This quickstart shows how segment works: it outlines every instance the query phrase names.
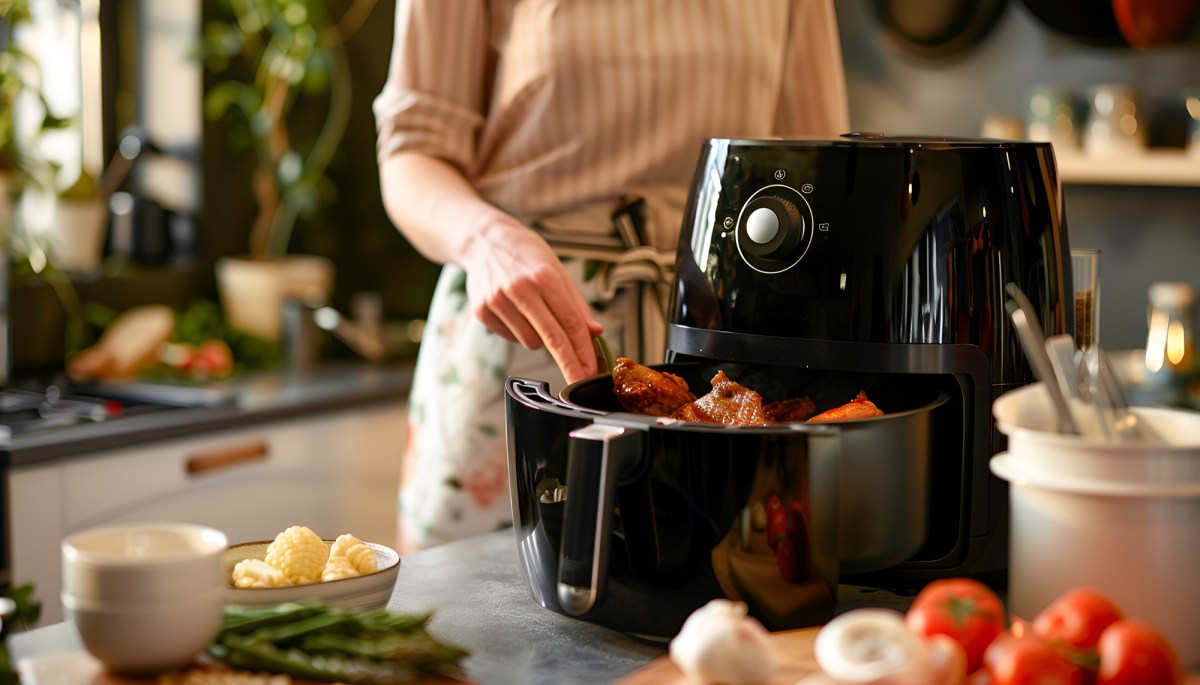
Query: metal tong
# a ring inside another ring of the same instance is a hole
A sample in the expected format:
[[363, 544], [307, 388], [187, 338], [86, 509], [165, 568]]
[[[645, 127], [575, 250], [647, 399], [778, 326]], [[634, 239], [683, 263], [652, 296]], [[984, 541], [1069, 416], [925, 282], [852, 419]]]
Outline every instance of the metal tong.
[[1079, 434], [1079, 430], [1046, 349], [1046, 340], [1037, 317], [1037, 312], [1027, 297], [1015, 283], [1009, 283], [1004, 288], [1012, 299], [1005, 301], [1005, 307], [1016, 329], [1022, 347], [1035, 375], [1047, 389], [1055, 408], [1058, 432], [1066, 434]]

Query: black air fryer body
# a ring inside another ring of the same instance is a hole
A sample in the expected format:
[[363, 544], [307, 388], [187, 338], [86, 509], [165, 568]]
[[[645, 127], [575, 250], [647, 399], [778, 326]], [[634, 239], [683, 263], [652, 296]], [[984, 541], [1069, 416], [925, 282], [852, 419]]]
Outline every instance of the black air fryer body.
[[1066, 226], [1061, 190], [1051, 146], [1040, 143], [866, 136], [832, 142], [709, 140], [701, 156], [679, 246], [676, 283], [668, 313], [667, 360], [675, 362], [699, 359], [769, 366], [788, 386], [803, 387], [829, 375], [850, 372], [886, 375], [919, 393], [946, 391], [952, 399], [937, 414], [931, 459], [928, 528], [923, 547], [908, 561], [848, 581], [891, 586], [920, 585], [935, 577], [962, 575], [1001, 577], [1006, 565], [1007, 494], [1002, 483], [988, 474], [987, 460], [1004, 446], [990, 416], [991, 401], [1000, 393], [1033, 378], [1004, 312], [1004, 284], [1014, 282], [1039, 306], [1046, 335], [1070, 331], [1070, 281]]

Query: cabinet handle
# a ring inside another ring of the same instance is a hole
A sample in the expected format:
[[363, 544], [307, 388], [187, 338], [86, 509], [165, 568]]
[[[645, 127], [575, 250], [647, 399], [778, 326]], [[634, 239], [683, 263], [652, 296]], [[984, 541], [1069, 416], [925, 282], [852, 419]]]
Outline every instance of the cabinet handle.
[[187, 460], [185, 468], [188, 475], [199, 475], [211, 473], [245, 463], [266, 460], [269, 452], [267, 443], [262, 441], [252, 443], [220, 448], [192, 455]]

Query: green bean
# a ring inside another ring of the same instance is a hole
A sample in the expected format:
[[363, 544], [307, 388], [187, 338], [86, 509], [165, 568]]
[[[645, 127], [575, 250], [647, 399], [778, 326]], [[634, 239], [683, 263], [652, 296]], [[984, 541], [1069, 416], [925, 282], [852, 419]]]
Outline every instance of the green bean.
[[408, 664], [400, 662], [378, 662], [332, 655], [310, 654], [298, 649], [282, 650], [269, 643], [234, 637], [232, 643], [228, 644], [227, 661], [232, 665], [249, 670], [263, 672], [286, 673], [293, 676], [316, 680], [344, 682], [365, 685], [414, 682], [418, 675], [416, 669]]
[[321, 613], [325, 610], [324, 604], [318, 601], [305, 601], [284, 603], [264, 608], [251, 607], [233, 604], [226, 605], [222, 625], [221, 632], [235, 632], [240, 633], [249, 632], [265, 626], [285, 623]]
[[466, 650], [439, 641], [425, 630], [432, 613], [408, 614], [381, 609], [369, 611], [330, 607], [318, 601], [306, 601], [256, 609], [231, 605], [227, 607], [221, 631], [209, 649], [211, 655], [234, 666], [259, 671], [286, 673], [301, 678], [369, 685], [380, 683], [411, 682], [421, 673], [456, 675], [459, 671], [459, 662], [469, 654]]

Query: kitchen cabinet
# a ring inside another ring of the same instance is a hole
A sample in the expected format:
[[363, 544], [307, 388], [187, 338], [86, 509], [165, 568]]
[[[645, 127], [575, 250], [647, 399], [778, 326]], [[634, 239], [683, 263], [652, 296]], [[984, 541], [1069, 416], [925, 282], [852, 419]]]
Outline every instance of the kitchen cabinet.
[[61, 578], [59, 541], [73, 532], [109, 523], [140, 520], [174, 520], [207, 524], [225, 532], [231, 543], [271, 539], [289, 525], [306, 525], [328, 539], [347, 532], [366, 540], [392, 545], [396, 534], [396, 499], [401, 456], [407, 430], [403, 401], [394, 401], [313, 414], [125, 448], [113, 448], [43, 463], [14, 466], [9, 472], [9, 490], [12, 576], [15, 583], [34, 582], [43, 605], [41, 625], [64, 619], [59, 598]]

